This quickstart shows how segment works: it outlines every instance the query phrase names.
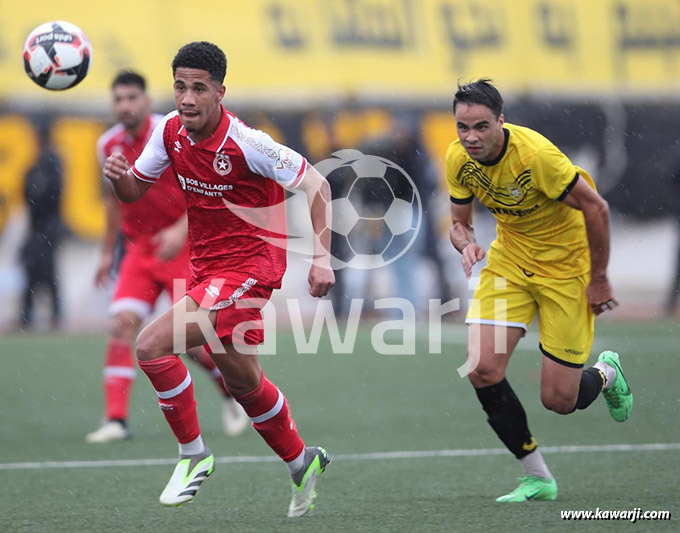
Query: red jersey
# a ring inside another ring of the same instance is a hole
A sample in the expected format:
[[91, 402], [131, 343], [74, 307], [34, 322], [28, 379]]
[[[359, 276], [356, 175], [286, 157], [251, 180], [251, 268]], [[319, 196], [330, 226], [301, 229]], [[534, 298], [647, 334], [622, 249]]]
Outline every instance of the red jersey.
[[[176, 111], [167, 115], [157, 126], [142, 153], [132, 168], [132, 173], [142, 181], [154, 182], [170, 165], [176, 174], [185, 195], [188, 213], [192, 279], [193, 283], [201, 283], [229, 272], [247, 273], [263, 286], [278, 288], [286, 268], [285, 233], [284, 187], [294, 189], [303, 181], [308, 162], [299, 154], [276, 142], [264, 132], [250, 128], [222, 107], [222, 114], [217, 128], [208, 139], [195, 143], [191, 140]], [[272, 244], [271, 239], [276, 240], [278, 245]]]
[[[122, 231], [126, 239], [136, 242], [149, 239], [159, 231], [173, 224], [183, 215], [186, 209], [182, 191], [173, 173], [169, 170], [160, 176], [158, 185], [147, 192], [141, 201], [133, 203], [126, 203], [119, 201], [122, 219]], [[133, 137], [127, 133], [121, 124], [115, 125], [102, 135], [97, 142], [97, 153], [102, 167], [106, 158], [114, 153], [122, 153], [130, 163], [138, 158], [149, 139], [154, 129], [164, 118], [160, 115], [150, 115], [146, 120], [141, 134], [137, 137]]]

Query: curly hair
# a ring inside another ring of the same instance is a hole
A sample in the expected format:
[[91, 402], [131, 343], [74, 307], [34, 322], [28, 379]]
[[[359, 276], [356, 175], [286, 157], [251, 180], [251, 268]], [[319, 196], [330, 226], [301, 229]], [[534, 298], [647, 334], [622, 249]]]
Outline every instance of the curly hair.
[[503, 99], [500, 93], [489, 78], [482, 78], [466, 84], [458, 84], [458, 89], [455, 95], [453, 103], [453, 107], [454, 115], [458, 103], [479, 104], [490, 108], [497, 120], [503, 112]]
[[178, 68], [188, 68], [204, 70], [208, 72], [212, 80], [220, 84], [222, 84], [226, 75], [227, 65], [227, 60], [225, 54], [219, 47], [212, 43], [205, 41], [199, 41], [187, 44], [181, 47], [174, 58], [172, 63], [173, 77]]

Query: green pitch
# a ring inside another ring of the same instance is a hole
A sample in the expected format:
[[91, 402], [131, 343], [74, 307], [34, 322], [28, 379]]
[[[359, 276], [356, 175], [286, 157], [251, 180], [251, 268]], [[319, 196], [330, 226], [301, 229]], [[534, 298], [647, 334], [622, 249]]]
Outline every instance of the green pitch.
[[[539, 354], [534, 343], [524, 339], [510, 366], [509, 379], [525, 405], [533, 431], [560, 486], [558, 501], [507, 505], [495, 504], [494, 498], [514, 488], [522, 470], [509, 453], [502, 453], [468, 382], [460, 379], [456, 370], [463, 362], [464, 346], [456, 342], [443, 345], [445, 355], [429, 355], [423, 341], [416, 356], [384, 356], [371, 351], [369, 331], [363, 332], [352, 355], [333, 355], [323, 342], [318, 355], [295, 355], [292, 335], [279, 331], [278, 355], [261, 358], [267, 375], [287, 394], [301, 434], [307, 443], [323, 445], [335, 459], [320, 480], [315, 514], [295, 521], [285, 518], [290, 493], [288, 474], [253, 430], [232, 440], [221, 435], [219, 398], [214, 386], [200, 368], [187, 361], [194, 378], [204, 438], [220, 461], [193, 504], [177, 509], [161, 508], [157, 498], [171, 473], [177, 450], [146, 377], [139, 371], [132, 398], [131, 441], [105, 445], [86, 445], [84, 435], [98, 425], [102, 413], [101, 371], [105, 341], [103, 337], [5, 336], [0, 342], [0, 531], [467, 531], [496, 528], [500, 530], [620, 529], [618, 522], [563, 522], [559, 510], [629, 509], [670, 510], [675, 520], [634, 525], [641, 530], [678, 530], [680, 480], [679, 325], [608, 325], [599, 325], [596, 349], [618, 350], [636, 397], [632, 417], [625, 425], [612, 422], [601, 398], [587, 411], [564, 417], [543, 410], [538, 395]], [[605, 451], [600, 445], [636, 445], [649, 443], [672, 444], [660, 450]], [[455, 450], [447, 456], [402, 457], [387, 452]], [[548, 447], [595, 445], [593, 451], [570, 453]], [[168, 464], [144, 465], [143, 459], [166, 459]], [[55, 461], [50, 467], [34, 464]]]

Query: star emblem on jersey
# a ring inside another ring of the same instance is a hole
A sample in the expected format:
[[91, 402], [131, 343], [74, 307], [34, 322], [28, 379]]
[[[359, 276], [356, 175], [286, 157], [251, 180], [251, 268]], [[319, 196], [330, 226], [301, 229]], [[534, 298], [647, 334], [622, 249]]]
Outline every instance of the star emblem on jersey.
[[230, 173], [232, 169], [232, 164], [229, 156], [221, 152], [217, 152], [213, 161], [213, 167], [216, 172], [221, 175], [224, 176]]

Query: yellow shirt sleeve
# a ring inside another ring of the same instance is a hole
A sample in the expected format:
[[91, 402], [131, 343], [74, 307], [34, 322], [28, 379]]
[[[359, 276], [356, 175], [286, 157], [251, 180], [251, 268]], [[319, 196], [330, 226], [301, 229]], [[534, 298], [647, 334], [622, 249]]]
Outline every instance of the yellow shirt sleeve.
[[556, 147], [551, 143], [538, 151], [534, 162], [532, 166], [532, 181], [535, 187], [551, 199], [557, 199], [562, 200], [566, 194], [575, 183], [577, 179], [577, 169], [565, 155]]
[[451, 144], [447, 152], [446, 161], [446, 179], [449, 192], [452, 202], [465, 204], [472, 201], [473, 195], [469, 188], [461, 183], [457, 178], [461, 165], [457, 160], [455, 146], [454, 144]]

